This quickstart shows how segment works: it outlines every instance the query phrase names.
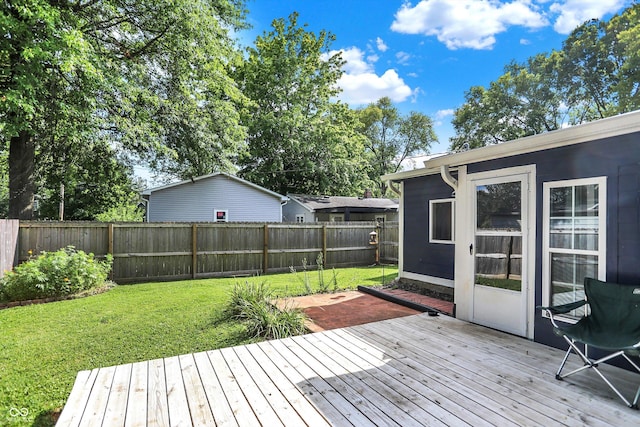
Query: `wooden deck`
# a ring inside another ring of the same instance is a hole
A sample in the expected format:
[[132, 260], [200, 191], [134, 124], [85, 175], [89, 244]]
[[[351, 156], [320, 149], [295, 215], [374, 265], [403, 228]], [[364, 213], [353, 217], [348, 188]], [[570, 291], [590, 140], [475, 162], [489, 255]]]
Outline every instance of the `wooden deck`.
[[[216, 425], [313, 426], [424, 426], [490, 426], [623, 426], [640, 425], [640, 412], [626, 407], [592, 372], [585, 373], [559, 382], [553, 377], [564, 352], [445, 316], [432, 317], [423, 314], [280, 340], [80, 372], [57, 426], [212, 426]], [[626, 395], [633, 397], [635, 390], [632, 381], [640, 381], [640, 376], [605, 365]]]

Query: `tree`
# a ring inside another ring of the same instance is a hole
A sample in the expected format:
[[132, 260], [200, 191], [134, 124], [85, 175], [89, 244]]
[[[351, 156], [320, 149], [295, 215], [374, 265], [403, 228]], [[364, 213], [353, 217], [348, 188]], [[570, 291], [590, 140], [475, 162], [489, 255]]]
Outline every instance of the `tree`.
[[253, 102], [245, 111], [242, 122], [248, 128], [247, 149], [239, 158], [239, 175], [250, 181], [280, 193], [339, 194], [347, 195], [361, 192], [366, 184], [366, 166], [361, 159], [363, 137], [356, 132], [357, 119], [354, 113], [341, 103], [332, 100], [338, 93], [337, 82], [341, 75], [343, 62], [339, 54], [329, 55], [329, 46], [335, 37], [324, 31], [316, 34], [298, 26], [298, 13], [292, 13], [287, 20], [279, 19], [272, 22], [273, 30], [257, 37], [252, 47], [247, 48], [247, 58], [235, 75], [243, 91]]
[[[45, 159], [40, 163], [53, 167], [52, 171], [43, 166], [41, 169], [46, 179], [37, 179], [38, 193], [38, 217], [42, 219], [59, 219], [61, 196], [63, 196], [63, 218], [67, 220], [94, 220], [102, 213], [111, 209], [124, 209], [132, 206], [136, 207], [140, 201], [139, 195], [143, 188], [134, 180], [132, 168], [119, 159], [108, 146], [99, 144], [86, 146], [84, 150], [74, 152], [73, 161], [68, 163], [69, 166], [62, 170], [56, 168], [56, 162], [52, 162]], [[39, 160], [57, 154], [39, 152]]]
[[640, 108], [640, 49], [640, 23], [638, 19], [640, 4], [636, 3], [606, 23], [596, 20], [588, 21], [576, 28], [564, 42], [562, 50], [534, 56], [523, 64], [512, 63], [505, 67], [505, 73], [487, 87], [473, 87], [465, 95], [465, 103], [456, 110], [453, 122], [457, 134], [450, 140], [452, 151], [467, 147], [474, 148], [558, 129], [566, 124], [573, 125]]
[[557, 63], [564, 60], [561, 54], [556, 53], [549, 55], [537, 55], [529, 59], [526, 64], [511, 63], [505, 67], [505, 73], [489, 85], [488, 89], [481, 87], [473, 87], [465, 95], [465, 104], [457, 110], [452, 122], [457, 134], [451, 138], [451, 148], [458, 151], [464, 147], [475, 148], [507, 141], [547, 131], [559, 129], [566, 116], [566, 112], [563, 108], [563, 92], [558, 82], [559, 78], [557, 70], [561, 69]]
[[362, 131], [367, 138], [366, 143], [366, 151], [370, 163], [369, 176], [371, 181], [377, 184], [377, 195], [384, 197], [387, 191], [386, 183], [380, 181], [379, 177], [384, 174], [397, 172], [406, 158], [419, 152], [428, 153], [431, 143], [437, 140], [431, 119], [422, 113], [412, 112], [406, 117], [401, 116], [396, 108], [388, 97], [383, 97], [375, 103], [371, 104], [360, 111], [360, 120], [362, 124]]
[[614, 58], [609, 54], [613, 40], [609, 40], [609, 36], [606, 31], [606, 24], [595, 19], [586, 22], [575, 29], [563, 43], [562, 53], [564, 57], [561, 63], [561, 83], [566, 90], [567, 96], [567, 103], [571, 108], [578, 122], [588, 121], [609, 116], [615, 108], [615, 96], [612, 86], [617, 78], [616, 71], [617, 66]]
[[[125, 150], [155, 161], [156, 166], [176, 165], [171, 161], [187, 165], [175, 170], [186, 174], [227, 164], [228, 151], [219, 148], [242, 141], [243, 133], [237, 122], [237, 105], [244, 100], [228, 73], [239, 57], [228, 34], [229, 30], [242, 26], [243, 0], [139, 0], [132, 2], [113, 0], [80, 2], [33, 0], [17, 0], [0, 5], [0, 23], [4, 36], [0, 40], [0, 120], [3, 124], [0, 142], [9, 149], [9, 216], [26, 219], [32, 218], [36, 169], [44, 166], [34, 161], [48, 146], [60, 147], [58, 152], [71, 154], [88, 146], [115, 146], [114, 154]], [[48, 165], [48, 169], [67, 170], [74, 162], [71, 155], [49, 158], [56, 166]], [[191, 167], [207, 149], [220, 153], [220, 157], [209, 157], [207, 166]], [[186, 123], [202, 132], [185, 136], [185, 127], [173, 126], [177, 123]], [[182, 96], [179, 102], [171, 99], [177, 92]]]
[[612, 48], [613, 55], [617, 60], [618, 79], [612, 86], [617, 95], [618, 106], [617, 112], [621, 113], [640, 109], [640, 3], [635, 3], [621, 14], [612, 18], [607, 26], [607, 32], [611, 35], [611, 39], [617, 41]]

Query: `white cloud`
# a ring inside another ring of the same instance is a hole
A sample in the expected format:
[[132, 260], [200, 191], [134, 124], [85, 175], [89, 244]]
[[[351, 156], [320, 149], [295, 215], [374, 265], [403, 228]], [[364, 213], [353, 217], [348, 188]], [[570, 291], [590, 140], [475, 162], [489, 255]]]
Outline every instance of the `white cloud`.
[[531, 41], [527, 39], [523, 38], [521, 39], [520, 40], [520, 44], [523, 45], [530, 45], [531, 43]]
[[397, 52], [395, 56], [399, 64], [404, 65], [406, 65], [411, 57], [411, 55], [410, 54], [406, 52], [400, 51], [401, 52]]
[[412, 95], [412, 91], [399, 76], [395, 70], [389, 69], [381, 76], [371, 73], [365, 73], [357, 75], [349, 74], [344, 74], [337, 84], [344, 90], [339, 97], [349, 104], [366, 104], [374, 102], [383, 97], [388, 97], [395, 102], [402, 102]]
[[376, 40], [376, 44], [377, 48], [380, 52], [384, 52], [387, 51], [388, 47], [383, 40], [379, 37], [377, 37]]
[[437, 120], [441, 120], [447, 117], [455, 115], [454, 114], [454, 109], [447, 109], [443, 110], [440, 110], [436, 112], [435, 117]]
[[546, 19], [531, 0], [514, 0], [508, 3], [502, 3], [496, 0], [422, 0], [414, 6], [407, 2], [395, 13], [395, 19], [391, 26], [392, 31], [409, 34], [423, 34], [429, 36], [435, 36], [450, 49], [466, 48], [479, 49], [491, 49], [495, 43], [495, 35], [505, 31], [511, 26], [522, 26], [530, 29], [534, 29], [549, 25]]
[[[365, 60], [365, 53], [357, 47], [350, 48], [341, 50], [342, 57], [347, 63], [342, 67], [345, 72], [338, 82], [338, 86], [343, 90], [338, 97], [346, 103], [356, 105], [368, 104], [374, 102], [383, 97], [388, 97], [394, 102], [402, 102], [409, 98], [412, 94], [412, 90], [394, 70], [390, 69], [386, 71], [381, 75], [377, 75], [371, 62]], [[331, 51], [329, 55], [334, 55], [338, 51]]]
[[455, 114], [455, 110], [453, 109], [446, 109], [442, 110], [438, 110], [435, 115], [434, 118], [435, 118], [434, 125], [437, 126], [442, 126], [444, 123], [444, 119], [451, 117]]
[[621, 9], [625, 4], [625, 0], [567, 0], [561, 3], [557, 2], [552, 4], [548, 10], [559, 15], [554, 24], [554, 29], [561, 34], [568, 34], [578, 26], [591, 19], [601, 19], [605, 14], [614, 13]]
[[364, 52], [356, 47], [352, 47], [347, 49], [342, 49], [339, 51], [331, 51], [328, 56], [332, 56], [339, 52], [340, 52], [343, 60], [347, 62], [344, 64], [343, 69], [347, 74], [360, 74], [372, 71], [374, 67], [364, 59]]

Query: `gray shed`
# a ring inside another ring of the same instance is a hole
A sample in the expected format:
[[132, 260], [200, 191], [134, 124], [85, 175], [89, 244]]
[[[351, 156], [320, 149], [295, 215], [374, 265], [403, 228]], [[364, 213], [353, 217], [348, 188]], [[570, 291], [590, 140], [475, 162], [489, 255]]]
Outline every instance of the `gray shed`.
[[150, 189], [144, 191], [143, 196], [147, 201], [147, 210], [146, 221], [153, 222], [282, 222], [282, 205], [286, 203], [289, 198], [232, 175], [224, 173], [214, 173], [192, 179]]

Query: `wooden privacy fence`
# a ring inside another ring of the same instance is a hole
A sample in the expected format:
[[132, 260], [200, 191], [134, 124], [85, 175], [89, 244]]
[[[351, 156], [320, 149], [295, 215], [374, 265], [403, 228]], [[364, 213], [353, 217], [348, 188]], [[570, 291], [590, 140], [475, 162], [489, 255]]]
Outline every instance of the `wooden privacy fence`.
[[[286, 271], [293, 267], [300, 270], [305, 259], [310, 267], [315, 267], [318, 254], [323, 254], [325, 268], [369, 265], [375, 262], [375, 245], [369, 245], [369, 233], [377, 228], [373, 222], [316, 223], [312, 224], [268, 223], [104, 223], [82, 222], [21, 222], [18, 237], [18, 256], [20, 262], [29, 258], [29, 251], [35, 254], [45, 251], [54, 251], [70, 245], [101, 258], [112, 253], [114, 260], [111, 279], [120, 283], [272, 273]], [[381, 225], [378, 229], [380, 258], [384, 262], [398, 262], [398, 223]]]
[[511, 279], [520, 280], [522, 273], [522, 236], [499, 236], [477, 236], [476, 243], [476, 274], [483, 277], [499, 279]]

